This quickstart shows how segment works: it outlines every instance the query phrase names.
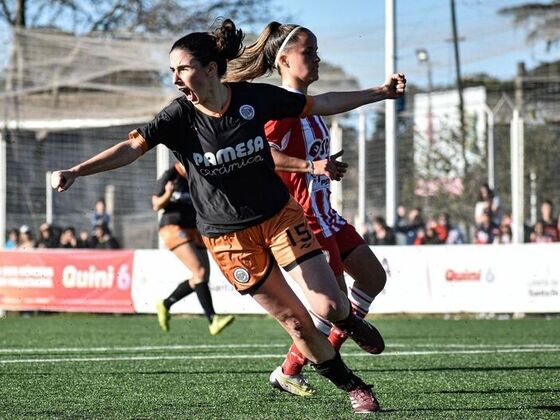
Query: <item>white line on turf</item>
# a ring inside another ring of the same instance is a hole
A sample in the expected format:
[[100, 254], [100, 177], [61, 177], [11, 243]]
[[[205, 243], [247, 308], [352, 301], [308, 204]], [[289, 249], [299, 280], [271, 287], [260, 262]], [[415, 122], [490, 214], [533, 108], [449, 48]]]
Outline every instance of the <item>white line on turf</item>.
[[[59, 363], [94, 362], [150, 361], [169, 360], [199, 360], [222, 359], [246, 359], [283, 358], [284, 354], [255, 354], [251, 355], [231, 354], [214, 354], [212, 355], [193, 355], [171, 356], [126, 356], [104, 357], [65, 358], [25, 359], [18, 359], [0, 360], [0, 365], [32, 363]], [[560, 352], [560, 346], [553, 348], [512, 349], [476, 350], [427, 351], [388, 352], [376, 357], [422, 356], [449, 354], [457, 355], [464, 354], [487, 354], [510, 353], [527, 353]], [[343, 357], [370, 357], [370, 354], [363, 353], [343, 353]]]
[[175, 345], [153, 346], [112, 347], [103, 347], [81, 348], [77, 347], [71, 348], [28, 348], [0, 349], [0, 354], [35, 353], [73, 353], [88, 352], [131, 352], [154, 351], [163, 350], [167, 351], [180, 350], [217, 349], [253, 348], [274, 347], [290, 347], [285, 343], [280, 343], [266, 344], [229, 344], [207, 345], [203, 344], [199, 345]]
[[[37, 348], [8, 348], [0, 349], [0, 354], [48, 353], [98, 353], [121, 352], [165, 351], [174, 351], [208, 349], [225, 349], [248, 348], [288, 348], [290, 343], [259, 343], [257, 344], [216, 344], [182, 345], [142, 346], [136, 346], [124, 347], [120, 346], [110, 347], [71, 347]], [[403, 343], [392, 343], [386, 345], [386, 350], [393, 348], [419, 348], [442, 349], [450, 348], [469, 349], [512, 349], [557, 348], [560, 344], [546, 344], [542, 343], [534, 344], [500, 344], [496, 345], [486, 344], [439, 344], [433, 343], [429, 344], [425, 343], [421, 344]]]

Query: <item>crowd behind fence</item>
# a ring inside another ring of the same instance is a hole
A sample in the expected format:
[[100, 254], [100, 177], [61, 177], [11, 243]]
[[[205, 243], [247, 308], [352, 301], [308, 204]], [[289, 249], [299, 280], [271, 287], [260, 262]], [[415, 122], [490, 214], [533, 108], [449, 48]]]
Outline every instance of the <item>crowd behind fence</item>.
[[[443, 211], [436, 215], [424, 215], [421, 207], [406, 208], [402, 205], [398, 207], [394, 226], [388, 226], [383, 216], [375, 216], [370, 224], [363, 230], [362, 234], [367, 243], [371, 245], [449, 245], [470, 243], [477, 244], [513, 244], [510, 214], [502, 211], [499, 197], [494, 194], [488, 184], [482, 184], [479, 190], [479, 199], [473, 206], [473, 223], [465, 229], [453, 223], [448, 212]], [[111, 216], [107, 213], [104, 199], [100, 198], [95, 205], [95, 209], [90, 218], [88, 227], [81, 228], [78, 233], [75, 227], [70, 225], [63, 227], [42, 222], [36, 235], [28, 224], [24, 224], [7, 231], [5, 249], [61, 248], [66, 249], [121, 249], [120, 241], [113, 235], [110, 226], [112, 222]], [[560, 242], [560, 212], [555, 214], [554, 202], [545, 198], [540, 205], [540, 214], [535, 224], [525, 223], [524, 243], [547, 243]]]

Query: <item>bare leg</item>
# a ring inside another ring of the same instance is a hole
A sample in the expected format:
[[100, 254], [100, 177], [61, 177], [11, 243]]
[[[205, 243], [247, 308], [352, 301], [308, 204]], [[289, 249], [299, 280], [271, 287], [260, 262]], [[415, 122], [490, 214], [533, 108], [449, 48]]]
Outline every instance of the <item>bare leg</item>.
[[205, 249], [198, 248], [194, 242], [189, 242], [178, 247], [173, 250], [174, 253], [181, 261], [192, 273], [193, 277], [188, 280], [189, 286], [195, 291], [206, 316], [209, 322], [212, 322], [215, 312], [212, 299], [208, 285], [210, 271], [208, 255]]
[[373, 298], [381, 292], [385, 286], [386, 282], [386, 274], [383, 267], [368, 245], [363, 244], [359, 246], [354, 250], [343, 260], [344, 271], [349, 274], [355, 281], [354, 286], [366, 293]]
[[298, 284], [304, 293], [310, 305], [312, 311], [318, 315], [332, 322], [347, 318], [350, 312], [350, 308], [348, 300], [346, 296], [342, 291], [330, 267], [323, 255], [319, 255], [305, 261], [290, 271], [289, 274]]
[[354, 341], [365, 351], [372, 354], [382, 353], [384, 346], [383, 340], [379, 332], [370, 324], [353, 314], [347, 297], [341, 290], [331, 269], [321, 254], [307, 260], [289, 272], [302, 289], [310, 305], [312, 311], [319, 316], [326, 319], [334, 324]]
[[203, 282], [207, 282], [209, 278], [209, 264], [208, 257], [205, 250], [198, 249], [193, 242], [188, 242], [190, 243], [183, 244], [174, 249], [173, 252], [186, 267], [192, 272], [193, 276], [189, 281], [189, 285], [194, 288], [195, 285]]
[[[289, 334], [294, 342], [301, 351], [304, 356], [314, 363], [320, 363], [334, 358], [335, 352], [325, 336], [316, 329], [305, 307], [298, 298], [285, 280], [277, 266], [275, 266], [267, 279], [252, 295], [255, 300], [269, 313], [274, 317]], [[324, 304], [325, 308], [330, 305]]]

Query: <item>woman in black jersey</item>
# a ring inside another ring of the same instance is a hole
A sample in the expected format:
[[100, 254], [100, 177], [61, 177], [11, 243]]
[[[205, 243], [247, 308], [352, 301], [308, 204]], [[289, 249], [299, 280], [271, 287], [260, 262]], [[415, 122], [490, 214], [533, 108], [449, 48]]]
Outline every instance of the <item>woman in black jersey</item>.
[[192, 273], [192, 277], [180, 283], [174, 291], [166, 298], [157, 302], [156, 309], [160, 326], [165, 332], [169, 331], [170, 313], [170, 307], [194, 291], [209, 322], [209, 330], [212, 335], [217, 335], [235, 319], [230, 315], [219, 315], [215, 313], [211, 295], [208, 285], [210, 269], [207, 251], [200, 234], [196, 227], [196, 212], [193, 206], [185, 169], [180, 163], [176, 163], [163, 173], [158, 180], [156, 193], [152, 197], [152, 204], [155, 211], [163, 210], [159, 224], [159, 233], [165, 245]]
[[338, 286], [317, 241], [307, 225], [302, 209], [290, 196], [285, 186], [275, 172], [271, 153], [265, 138], [264, 125], [269, 120], [310, 114], [325, 115], [344, 112], [365, 104], [395, 97], [404, 90], [404, 82], [399, 75], [393, 75], [385, 85], [360, 91], [328, 93], [311, 97], [298, 94], [267, 84], [222, 82], [228, 61], [241, 55], [243, 34], [230, 20], [225, 20], [216, 31], [191, 33], [175, 42], [170, 51], [170, 67], [174, 83], [183, 95], [161, 111], [150, 123], [131, 132], [128, 139], [69, 169], [53, 172], [52, 184], [59, 192], [67, 190], [78, 177], [114, 169], [131, 163], [160, 143], [166, 145], [186, 168], [194, 206], [197, 212], [197, 225], [207, 246], [229, 282], [241, 293], [248, 293], [284, 327], [296, 345], [319, 373], [348, 393], [355, 412], [379, 412], [379, 406], [371, 389], [347, 367], [324, 335], [317, 331], [306, 309], [287, 283], [278, 267], [283, 267], [302, 289], [314, 312], [332, 322], [366, 351], [373, 352], [379, 339], [379, 332], [366, 321], [353, 315], [347, 299]]

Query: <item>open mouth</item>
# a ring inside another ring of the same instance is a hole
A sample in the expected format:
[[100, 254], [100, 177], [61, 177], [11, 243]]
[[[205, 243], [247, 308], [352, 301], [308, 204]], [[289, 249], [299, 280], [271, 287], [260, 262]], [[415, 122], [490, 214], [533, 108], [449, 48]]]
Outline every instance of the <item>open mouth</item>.
[[198, 96], [190, 89], [186, 87], [182, 87], [178, 88], [178, 90], [183, 93], [190, 102], [197, 103], [198, 101]]

